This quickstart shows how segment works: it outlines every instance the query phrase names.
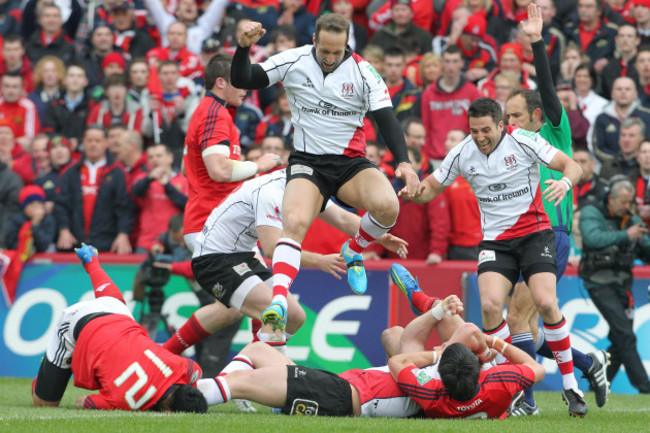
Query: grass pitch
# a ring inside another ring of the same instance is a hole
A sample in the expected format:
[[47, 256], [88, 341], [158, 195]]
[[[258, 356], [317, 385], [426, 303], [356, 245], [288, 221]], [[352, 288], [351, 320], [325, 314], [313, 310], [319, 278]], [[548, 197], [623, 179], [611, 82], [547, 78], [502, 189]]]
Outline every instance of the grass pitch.
[[81, 411], [74, 409], [74, 402], [77, 397], [88, 392], [69, 385], [60, 408], [31, 408], [31, 380], [0, 378], [0, 432], [20, 433], [24, 432], [91, 433], [141, 432], [146, 433], [176, 432], [183, 433], [206, 432], [217, 433], [222, 432], [253, 433], [269, 431], [310, 433], [315, 432], [337, 433], [341, 432], [368, 433], [393, 432], [462, 432], [499, 433], [508, 432], [543, 433], [580, 432], [633, 433], [650, 431], [650, 395], [613, 395], [603, 408], [596, 407], [593, 393], [587, 393], [586, 398], [590, 407], [588, 415], [584, 419], [570, 418], [559, 392], [537, 392], [536, 397], [541, 413], [539, 417], [513, 418], [501, 421], [473, 420], [370, 419], [360, 418], [299, 417], [270, 414], [269, 408], [257, 405], [259, 412], [254, 414], [239, 414], [232, 404], [211, 407], [207, 415], [191, 415], [112, 411]]

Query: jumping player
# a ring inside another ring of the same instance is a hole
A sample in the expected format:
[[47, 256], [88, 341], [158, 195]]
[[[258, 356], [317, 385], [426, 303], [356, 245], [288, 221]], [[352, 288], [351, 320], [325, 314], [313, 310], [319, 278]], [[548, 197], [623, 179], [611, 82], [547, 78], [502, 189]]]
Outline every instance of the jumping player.
[[287, 293], [300, 268], [301, 244], [310, 225], [332, 196], [355, 208], [369, 210], [362, 218], [359, 230], [354, 237], [343, 245], [341, 251], [348, 268], [348, 281], [354, 293], [364, 294], [368, 285], [361, 253], [369, 244], [388, 232], [395, 222], [399, 209], [399, 202], [389, 182], [376, 166], [365, 158], [364, 117], [369, 110], [377, 122], [381, 133], [397, 163], [396, 176], [404, 180], [408, 191], [414, 193], [419, 179], [409, 163], [403, 135], [393, 110], [388, 90], [381, 77], [370, 64], [354, 53], [348, 45], [350, 23], [338, 14], [322, 15], [317, 21], [313, 38], [314, 44], [284, 51], [259, 65], [250, 65], [249, 48], [266, 33], [261, 24], [255, 21], [244, 24], [233, 60], [231, 74], [234, 86], [247, 89], [258, 89], [280, 82], [286, 91], [291, 107], [295, 150], [289, 160], [287, 185], [283, 205], [284, 228], [273, 257], [273, 301], [262, 315], [263, 321], [283, 322], [287, 314]]

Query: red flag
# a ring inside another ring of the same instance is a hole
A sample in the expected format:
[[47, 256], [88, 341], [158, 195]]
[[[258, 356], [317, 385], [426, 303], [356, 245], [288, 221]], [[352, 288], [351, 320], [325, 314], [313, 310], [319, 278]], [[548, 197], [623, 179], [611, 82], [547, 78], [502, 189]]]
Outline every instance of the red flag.
[[159, 109], [153, 110], [153, 119], [154, 139], [155, 143], [160, 143], [160, 139], [162, 115], [161, 108], [163, 91], [155, 62], [149, 62], [149, 75], [147, 85], [152, 101], [157, 101]]
[[6, 250], [0, 253], [0, 283], [7, 307], [10, 306], [15, 300], [17, 286], [24, 264], [33, 254], [33, 236], [31, 228], [31, 221], [27, 221], [20, 229], [18, 237], [18, 248], [15, 250]]

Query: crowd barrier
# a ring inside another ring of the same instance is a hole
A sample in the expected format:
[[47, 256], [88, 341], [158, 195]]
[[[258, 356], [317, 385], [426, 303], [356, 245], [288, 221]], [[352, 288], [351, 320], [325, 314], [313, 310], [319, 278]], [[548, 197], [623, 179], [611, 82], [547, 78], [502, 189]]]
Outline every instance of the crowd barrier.
[[[351, 368], [363, 368], [385, 364], [386, 360], [380, 339], [381, 332], [388, 326], [405, 326], [414, 316], [407, 301], [391, 283], [388, 271], [389, 260], [366, 263], [369, 281], [367, 294], [361, 296], [353, 295], [344, 279], [338, 280], [320, 270], [302, 269], [291, 289], [307, 312], [307, 322], [288, 344], [289, 356], [297, 362], [309, 366], [339, 372]], [[25, 265], [17, 290], [15, 302], [9, 306], [0, 298], [0, 327], [2, 334], [0, 345], [0, 377], [33, 377], [36, 373], [48, 339], [55, 326], [58, 315], [68, 305], [94, 297], [89, 278], [73, 254], [38, 254]], [[570, 266], [557, 288], [560, 307], [570, 326], [573, 346], [585, 352], [608, 348], [608, 326], [591, 301], [574, 269]], [[475, 264], [464, 262], [444, 262], [435, 266], [426, 266], [422, 261], [403, 261], [404, 265], [418, 278], [421, 286], [428, 294], [442, 298], [453, 293], [464, 299], [466, 319], [480, 326], [481, 320]], [[639, 353], [650, 372], [650, 306], [647, 301], [650, 284], [650, 266], [635, 268], [634, 296], [637, 306], [635, 324]], [[198, 306], [197, 298], [184, 278], [173, 276], [164, 289], [166, 298], [162, 311], [171, 327], [180, 327]], [[144, 255], [123, 256], [102, 254], [103, 267], [122, 291], [136, 318], [140, 317], [142, 304], [132, 300], [133, 278]], [[560, 390], [561, 377], [553, 360], [542, 360], [548, 374], [538, 389]], [[242, 328], [235, 336], [232, 348], [234, 353], [251, 340], [248, 321], [243, 321]], [[613, 392], [634, 393], [623, 368], [612, 384]], [[168, 337], [162, 326], [157, 338], [163, 341]], [[580, 379], [581, 389], [589, 388], [586, 380]], [[439, 344], [438, 338], [432, 337], [427, 344]]]

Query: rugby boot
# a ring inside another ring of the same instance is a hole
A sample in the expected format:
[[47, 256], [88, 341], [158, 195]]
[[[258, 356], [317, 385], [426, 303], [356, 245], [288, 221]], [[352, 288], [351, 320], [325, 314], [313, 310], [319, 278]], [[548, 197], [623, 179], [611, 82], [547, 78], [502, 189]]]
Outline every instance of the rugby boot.
[[587, 355], [593, 359], [593, 364], [586, 373], [585, 376], [589, 382], [593, 391], [594, 390], [596, 402], [598, 407], [604, 406], [608, 399], [610, 389], [610, 385], [607, 379], [607, 367], [610, 363], [610, 354], [604, 350], [600, 350]]
[[417, 316], [423, 314], [414, 306], [412, 298], [414, 292], [423, 292], [419, 287], [417, 278], [415, 279], [405, 267], [399, 264], [392, 264], [390, 267], [390, 275], [393, 282], [409, 300], [413, 313]]
[[354, 254], [352, 255], [348, 254], [349, 249], [348, 245], [351, 240], [347, 240], [342, 246], [340, 254], [344, 259], [348, 268], [347, 275], [348, 282], [353, 292], [358, 295], [361, 295], [365, 293], [367, 288], [367, 278], [361, 254]]

